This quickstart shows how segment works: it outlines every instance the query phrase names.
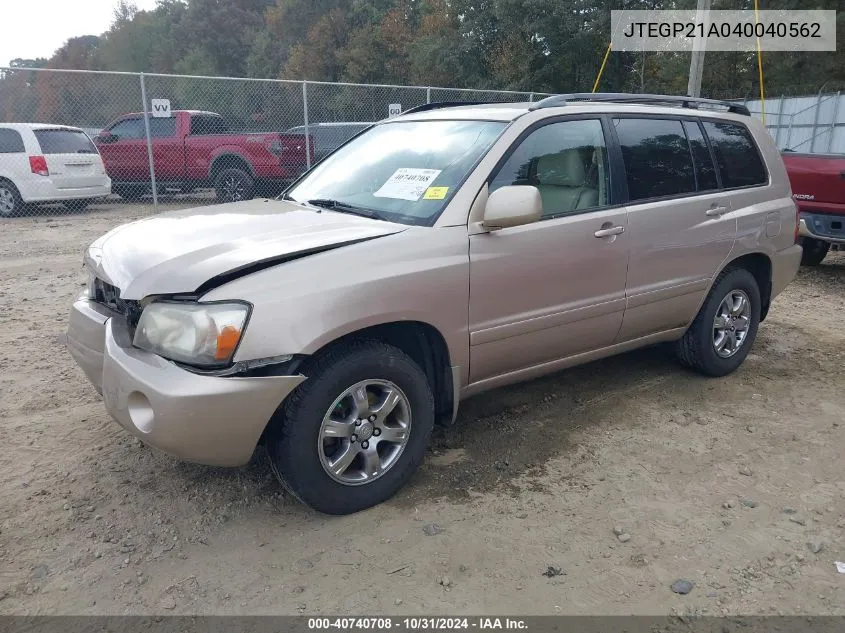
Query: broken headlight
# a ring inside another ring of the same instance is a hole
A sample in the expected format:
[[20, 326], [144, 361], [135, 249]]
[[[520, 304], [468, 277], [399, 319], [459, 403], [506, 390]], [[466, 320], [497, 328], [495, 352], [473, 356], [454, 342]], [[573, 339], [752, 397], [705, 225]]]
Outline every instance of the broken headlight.
[[243, 333], [250, 311], [249, 304], [236, 302], [216, 303], [197, 303], [160, 301], [151, 303], [145, 307], [136, 328], [133, 344], [137, 347], [177, 362], [204, 367], [216, 367], [228, 365], [231, 361]]

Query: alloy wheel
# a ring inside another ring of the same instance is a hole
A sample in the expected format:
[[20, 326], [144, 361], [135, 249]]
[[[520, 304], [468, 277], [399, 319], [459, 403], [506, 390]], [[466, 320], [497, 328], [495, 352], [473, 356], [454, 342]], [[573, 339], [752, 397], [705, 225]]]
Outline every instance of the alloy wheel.
[[751, 319], [751, 303], [749, 297], [743, 290], [736, 289], [729, 292], [720, 303], [715, 315], [713, 325], [713, 343], [716, 354], [722, 358], [728, 358], [734, 355], [742, 346], [746, 339]]
[[234, 175], [229, 175], [224, 179], [222, 187], [226, 201], [236, 202], [244, 199], [245, 186], [241, 178]]
[[14, 213], [16, 204], [14, 193], [6, 187], [0, 186], [0, 215], [6, 216], [10, 216]]
[[410, 437], [411, 423], [411, 409], [407, 398], [398, 386], [387, 380], [370, 379], [359, 382], [345, 390], [333, 403], [323, 418], [318, 438], [318, 450], [321, 464], [328, 475], [340, 483], [347, 485], [359, 485], [368, 483], [383, 475], [396, 464]]

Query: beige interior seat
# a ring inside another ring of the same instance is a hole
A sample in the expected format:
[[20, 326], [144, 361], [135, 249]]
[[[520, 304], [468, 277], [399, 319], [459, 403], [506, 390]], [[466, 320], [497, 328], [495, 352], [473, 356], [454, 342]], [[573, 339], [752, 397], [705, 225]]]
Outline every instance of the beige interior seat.
[[584, 157], [578, 148], [565, 150], [556, 154], [544, 155], [537, 160], [534, 181], [541, 194], [544, 217], [597, 206], [599, 197], [598, 188], [596, 184], [596, 170], [592, 168], [587, 170]]

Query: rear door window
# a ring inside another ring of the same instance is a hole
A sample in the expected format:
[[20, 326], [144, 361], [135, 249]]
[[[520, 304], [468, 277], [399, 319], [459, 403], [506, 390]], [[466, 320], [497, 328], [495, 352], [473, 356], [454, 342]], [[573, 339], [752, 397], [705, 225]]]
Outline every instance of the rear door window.
[[696, 192], [695, 175], [690, 147], [680, 120], [645, 118], [621, 118], [613, 120], [621, 148], [626, 172], [629, 200], [633, 201], [692, 193]]
[[46, 155], [51, 154], [75, 154], [73, 153], [85, 154], [90, 153], [96, 155], [97, 151], [91, 140], [85, 133], [80, 130], [60, 129], [38, 129], [33, 131], [39, 143], [42, 153]]
[[718, 188], [718, 183], [716, 175], [716, 170], [711, 153], [704, 136], [697, 122], [689, 121], [684, 121], [683, 125], [689, 142], [693, 157], [698, 190], [703, 191], [713, 190]]
[[21, 153], [25, 152], [24, 144], [20, 133], [15, 130], [7, 128], [0, 128], [0, 154]]
[[176, 132], [176, 119], [171, 117], [169, 118], [151, 118], [149, 121], [151, 138], [160, 138], [173, 137]]
[[730, 188], [760, 185], [766, 184], [768, 180], [766, 169], [756, 145], [748, 129], [743, 125], [725, 122], [704, 121], [703, 126], [712, 147], [721, 178], [723, 187]]

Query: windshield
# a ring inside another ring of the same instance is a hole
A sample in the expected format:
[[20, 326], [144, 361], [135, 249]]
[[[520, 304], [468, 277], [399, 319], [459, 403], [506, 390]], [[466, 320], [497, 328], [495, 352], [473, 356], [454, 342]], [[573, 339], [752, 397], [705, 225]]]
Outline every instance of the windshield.
[[319, 205], [343, 212], [362, 211], [373, 217], [406, 224], [429, 225], [433, 223], [457, 188], [507, 125], [503, 122], [477, 121], [405, 121], [377, 125], [331, 155], [286, 194], [287, 198], [302, 203], [317, 200]]

